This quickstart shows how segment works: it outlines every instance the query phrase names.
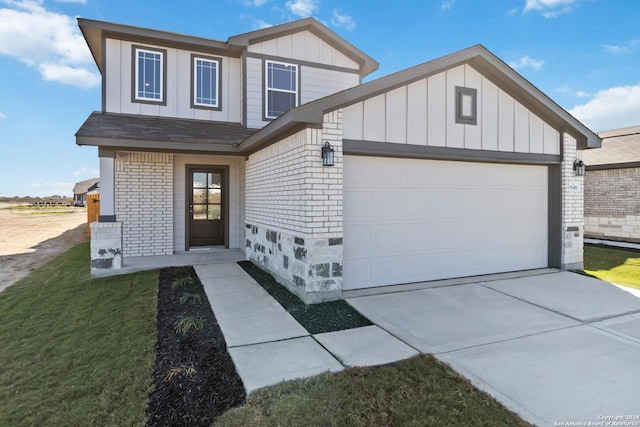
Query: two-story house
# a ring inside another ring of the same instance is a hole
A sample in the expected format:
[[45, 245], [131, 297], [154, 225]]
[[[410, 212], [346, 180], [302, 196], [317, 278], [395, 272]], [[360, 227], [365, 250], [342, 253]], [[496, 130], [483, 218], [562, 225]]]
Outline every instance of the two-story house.
[[547, 267], [572, 268], [582, 264], [583, 197], [581, 176], [576, 176], [573, 165], [579, 150], [601, 145], [598, 137], [484, 47], [476, 46], [367, 83], [361, 80], [378, 68], [376, 61], [312, 18], [234, 36], [226, 42], [79, 18], [79, 24], [102, 76], [102, 111], [92, 113], [76, 134], [77, 144], [100, 147], [101, 219], [92, 225], [92, 271], [120, 268], [128, 257], [169, 255], [204, 247], [238, 248], [308, 302], [339, 298], [343, 291], [407, 283]]

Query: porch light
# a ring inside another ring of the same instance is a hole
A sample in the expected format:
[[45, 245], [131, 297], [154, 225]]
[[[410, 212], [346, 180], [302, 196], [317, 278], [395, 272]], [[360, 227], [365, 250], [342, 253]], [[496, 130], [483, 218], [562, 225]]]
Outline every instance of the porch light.
[[577, 176], [584, 176], [585, 172], [585, 164], [580, 159], [576, 159], [573, 164], [573, 169], [576, 177]]
[[328, 141], [327, 140], [322, 148], [322, 150], [321, 157], [322, 155], [323, 166], [334, 166], [334, 150], [332, 146], [330, 145]]

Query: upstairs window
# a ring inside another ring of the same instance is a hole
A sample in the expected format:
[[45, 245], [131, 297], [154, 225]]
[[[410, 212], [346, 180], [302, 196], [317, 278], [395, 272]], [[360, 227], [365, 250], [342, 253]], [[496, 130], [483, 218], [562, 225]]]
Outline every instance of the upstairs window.
[[193, 107], [200, 107], [217, 109], [220, 107], [219, 100], [219, 80], [220, 59], [216, 58], [209, 58], [196, 56], [192, 56], [193, 66]]
[[275, 118], [287, 111], [297, 106], [298, 100], [298, 69], [297, 65], [268, 61], [266, 61], [266, 74], [265, 79], [266, 83], [265, 106], [266, 118]]
[[166, 51], [158, 50], [153, 50], [146, 48], [134, 47], [134, 60], [135, 62], [134, 75], [135, 86], [134, 91], [134, 100], [139, 101], [146, 101], [162, 103], [164, 102], [165, 55]]

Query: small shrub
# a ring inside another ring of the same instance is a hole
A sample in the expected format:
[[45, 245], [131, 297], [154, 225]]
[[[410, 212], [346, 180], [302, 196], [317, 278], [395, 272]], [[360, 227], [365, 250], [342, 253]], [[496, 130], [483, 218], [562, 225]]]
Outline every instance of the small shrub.
[[190, 332], [203, 329], [204, 325], [204, 320], [198, 317], [194, 316], [185, 316], [179, 318], [175, 323], [175, 329], [176, 333], [184, 335]]
[[181, 304], [201, 304], [202, 302], [202, 296], [199, 294], [184, 292], [181, 296], [179, 300]]
[[171, 369], [170, 369], [166, 376], [164, 378], [164, 382], [170, 382], [176, 377], [179, 375], [184, 374], [185, 376], [189, 376], [194, 375], [197, 371], [192, 367], [175, 367]]
[[171, 283], [171, 285], [172, 289], [183, 288], [185, 287], [193, 284], [193, 278], [190, 276], [183, 276], [185, 277], [181, 277], [174, 279]]

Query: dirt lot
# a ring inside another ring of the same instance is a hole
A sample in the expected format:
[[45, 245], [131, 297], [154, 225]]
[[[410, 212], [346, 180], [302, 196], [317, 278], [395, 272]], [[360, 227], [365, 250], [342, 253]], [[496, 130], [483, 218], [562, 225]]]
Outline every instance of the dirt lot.
[[86, 209], [70, 207], [21, 207], [17, 210], [16, 205], [0, 204], [0, 292], [33, 270], [38, 268], [58, 254], [81, 242], [86, 239]]

